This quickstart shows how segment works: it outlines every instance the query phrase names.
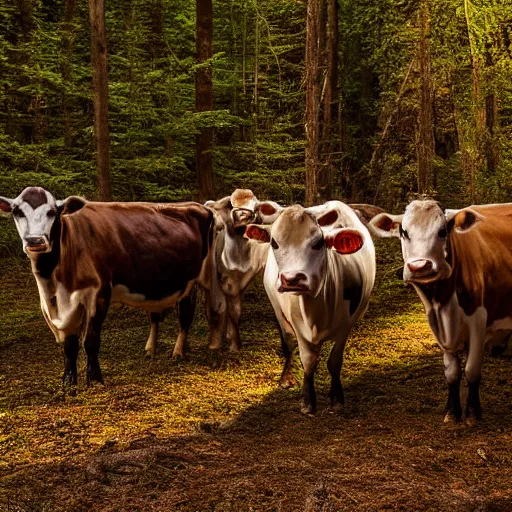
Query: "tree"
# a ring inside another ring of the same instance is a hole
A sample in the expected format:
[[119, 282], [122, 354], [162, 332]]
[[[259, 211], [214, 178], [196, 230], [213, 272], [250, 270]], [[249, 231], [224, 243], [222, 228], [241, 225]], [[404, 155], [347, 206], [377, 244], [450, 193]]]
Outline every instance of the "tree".
[[[212, 69], [211, 65], [212, 51], [213, 21], [213, 13], [212, 0], [196, 0], [196, 57], [197, 61], [196, 80], [196, 112], [206, 112], [213, 110]], [[196, 169], [198, 177], [200, 195], [202, 200], [214, 198], [213, 165], [212, 151], [213, 139], [213, 130], [210, 126], [202, 128], [200, 132], [196, 137]]]
[[108, 201], [112, 199], [110, 177], [110, 162], [109, 158], [110, 146], [108, 119], [108, 77], [107, 44], [105, 21], [105, 11], [104, 0], [89, 0], [89, 8], [91, 39], [91, 57], [93, 81], [94, 125], [94, 133], [96, 153], [96, 162], [98, 177], [99, 198], [103, 201]]

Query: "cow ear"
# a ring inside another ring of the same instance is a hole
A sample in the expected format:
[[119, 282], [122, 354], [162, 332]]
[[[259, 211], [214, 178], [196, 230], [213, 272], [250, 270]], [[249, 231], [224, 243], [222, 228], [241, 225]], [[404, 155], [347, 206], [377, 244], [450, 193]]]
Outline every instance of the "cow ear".
[[13, 212], [12, 211], [12, 206], [13, 200], [8, 198], [2, 197], [0, 195], [0, 212], [9, 213]]
[[464, 233], [475, 227], [477, 223], [483, 220], [483, 216], [478, 213], [474, 210], [469, 208], [458, 210], [446, 210], [445, 215], [448, 227], [448, 231], [455, 229], [456, 232]]
[[56, 200], [57, 208], [61, 215], [67, 215], [72, 214], [78, 211], [84, 207], [87, 202], [85, 199], [77, 196], [71, 196], [63, 200]]
[[272, 224], [278, 217], [284, 208], [277, 203], [273, 201], [264, 201], [259, 203], [257, 208], [262, 224]]
[[338, 219], [338, 213], [337, 211], [333, 209], [322, 215], [322, 216], [316, 219], [320, 227], [330, 226], [335, 223]]
[[360, 250], [364, 244], [364, 239], [363, 235], [360, 231], [346, 228], [334, 230], [325, 236], [325, 240], [327, 247], [332, 248], [340, 254], [352, 254]]
[[378, 237], [382, 238], [387, 237], [400, 237], [399, 229], [404, 215], [393, 215], [385, 213], [381, 213], [373, 218], [367, 225], [371, 233]]
[[270, 235], [270, 229], [266, 227], [253, 224], [249, 224], [246, 228], [244, 235], [244, 237], [251, 240], [255, 240], [262, 243], [269, 243], [271, 238]]

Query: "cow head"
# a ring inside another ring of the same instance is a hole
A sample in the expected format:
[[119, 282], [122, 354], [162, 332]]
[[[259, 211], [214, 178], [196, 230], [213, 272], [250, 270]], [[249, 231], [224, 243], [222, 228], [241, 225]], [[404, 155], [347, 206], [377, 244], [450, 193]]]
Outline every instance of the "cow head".
[[41, 254], [51, 252], [58, 232], [59, 215], [72, 213], [84, 206], [86, 200], [76, 197], [71, 197], [63, 201], [57, 201], [52, 194], [40, 187], [26, 187], [18, 197], [11, 199], [0, 196], [0, 210], [7, 213], [12, 213], [16, 227], [23, 244], [23, 250], [30, 257], [34, 258]]
[[333, 249], [340, 254], [351, 254], [357, 252], [364, 244], [363, 234], [358, 230], [339, 227], [337, 210], [328, 208], [318, 213], [317, 207], [313, 212], [299, 205], [295, 205], [284, 209], [272, 226], [248, 225], [245, 235], [247, 238], [270, 244], [278, 267], [278, 279], [276, 285], [279, 292], [284, 293], [307, 294], [315, 297], [320, 291], [326, 275], [327, 255], [327, 250]]
[[400, 237], [404, 262], [404, 281], [420, 284], [426, 284], [450, 277], [452, 268], [448, 261], [449, 243], [449, 237], [452, 231], [463, 233], [472, 229], [481, 218], [480, 214], [470, 208], [459, 210], [448, 210], [444, 211], [436, 201], [429, 200], [423, 201], [417, 200], [410, 203], [402, 215], [393, 215], [382, 213], [371, 220], [369, 226], [371, 231], [379, 237]]
[[260, 202], [251, 190], [247, 189], [236, 189], [231, 196], [230, 202], [232, 207], [231, 214], [231, 219], [235, 228], [245, 228], [249, 223], [268, 224], [273, 223], [277, 218], [283, 207], [272, 201], [268, 201]]

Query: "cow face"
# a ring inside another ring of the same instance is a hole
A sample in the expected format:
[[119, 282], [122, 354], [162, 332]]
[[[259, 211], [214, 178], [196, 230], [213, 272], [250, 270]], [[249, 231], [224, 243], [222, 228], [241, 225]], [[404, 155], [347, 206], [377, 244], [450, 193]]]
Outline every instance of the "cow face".
[[270, 243], [278, 268], [278, 279], [276, 285], [277, 290], [282, 293], [291, 293], [317, 296], [321, 289], [326, 274], [327, 256], [327, 250], [332, 248], [341, 254], [350, 254], [356, 252], [363, 246], [364, 240], [362, 233], [353, 229], [333, 228], [338, 216], [336, 211], [332, 210], [324, 213], [318, 218], [311, 212], [299, 205], [295, 205], [285, 209], [271, 227], [254, 225], [248, 226], [245, 234], [247, 238]]
[[232, 223], [235, 228], [244, 228], [251, 223], [266, 224], [274, 223], [283, 207], [272, 201], [268, 201], [260, 202], [251, 190], [247, 189], [236, 189], [231, 196], [230, 202], [232, 207], [231, 216]]
[[23, 244], [23, 250], [30, 257], [36, 257], [40, 254], [51, 252], [54, 242], [54, 227], [58, 222], [58, 218], [64, 208], [72, 209], [66, 213], [74, 212], [85, 203], [79, 198], [69, 198], [65, 201], [58, 201], [47, 191], [39, 187], [28, 187], [15, 199], [0, 197], [0, 210], [8, 213], [12, 213], [16, 227]]
[[417, 200], [410, 203], [407, 207], [403, 215], [391, 215], [383, 213], [371, 220], [370, 225], [372, 231], [379, 236], [395, 236], [400, 238], [404, 263], [404, 281], [422, 284], [426, 284], [450, 277], [452, 268], [447, 260], [449, 247], [448, 242], [450, 232], [454, 229], [458, 232], [462, 233], [471, 229], [480, 218], [479, 214], [470, 209], [460, 210], [448, 210], [444, 212], [437, 202], [432, 200], [422, 201]]

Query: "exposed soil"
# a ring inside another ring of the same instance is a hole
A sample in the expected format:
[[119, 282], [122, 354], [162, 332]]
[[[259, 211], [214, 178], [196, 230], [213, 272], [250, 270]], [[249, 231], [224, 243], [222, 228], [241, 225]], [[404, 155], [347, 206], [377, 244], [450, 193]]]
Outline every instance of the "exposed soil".
[[273, 314], [260, 284], [246, 293], [242, 333], [245, 344], [240, 354], [213, 354], [206, 348], [207, 328], [200, 306], [191, 337], [191, 352], [186, 361], [173, 361], [169, 355], [177, 332], [174, 313], [164, 322], [158, 356], [149, 361], [142, 355], [150, 324], [143, 313], [113, 305], [105, 324], [100, 360], [107, 385], [87, 388], [81, 382], [75, 397], [61, 391], [62, 354], [40, 313], [36, 286], [26, 260], [0, 259], [0, 511], [143, 511], [156, 510], [203, 511], [273, 510], [280, 511], [512, 511], [512, 362], [510, 356], [486, 357], [482, 387], [483, 420], [476, 426], [442, 424], [446, 393], [440, 352], [428, 328], [417, 296], [394, 275], [400, 264], [395, 241], [378, 243], [379, 280], [367, 314], [349, 338], [343, 370], [346, 404], [342, 411], [329, 410], [326, 397], [329, 381], [323, 357], [316, 382], [320, 410], [314, 418], [300, 414], [300, 389], [283, 390], [277, 385], [282, 363]]

